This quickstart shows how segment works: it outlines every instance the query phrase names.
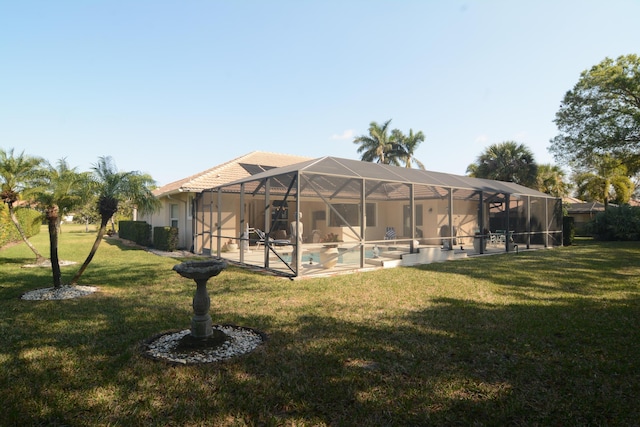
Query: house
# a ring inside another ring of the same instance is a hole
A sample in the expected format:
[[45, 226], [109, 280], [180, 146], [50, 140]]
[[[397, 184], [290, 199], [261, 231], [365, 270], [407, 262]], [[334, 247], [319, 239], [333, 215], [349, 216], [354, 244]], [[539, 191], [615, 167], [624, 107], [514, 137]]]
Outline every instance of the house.
[[183, 179], [170, 183], [156, 189], [153, 193], [161, 202], [161, 207], [159, 211], [148, 215], [138, 215], [139, 220], [145, 221], [154, 227], [163, 226], [178, 227], [178, 248], [193, 250], [197, 231], [195, 225], [193, 212], [196, 200], [203, 190], [207, 189], [240, 179], [243, 179], [260, 172], [309, 160], [307, 157], [258, 151], [254, 151]]
[[567, 197], [562, 200], [567, 206], [567, 212], [568, 216], [573, 217], [576, 233], [576, 235], [589, 235], [587, 228], [587, 224], [591, 222], [599, 212], [604, 212], [605, 208], [604, 204], [599, 202], [588, 202], [572, 197]]

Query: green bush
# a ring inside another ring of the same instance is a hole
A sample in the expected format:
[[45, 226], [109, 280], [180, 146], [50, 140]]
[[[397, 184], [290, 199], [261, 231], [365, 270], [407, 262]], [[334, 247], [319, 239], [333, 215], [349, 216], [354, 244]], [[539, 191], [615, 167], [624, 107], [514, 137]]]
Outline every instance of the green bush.
[[640, 240], [640, 208], [627, 205], [623, 205], [618, 207], [610, 207], [605, 211], [598, 214], [590, 224], [590, 229], [595, 239], [605, 241], [635, 241]]
[[563, 246], [569, 246], [573, 244], [575, 237], [576, 230], [574, 217], [564, 216], [563, 219]]
[[119, 221], [118, 226], [119, 231], [118, 233], [120, 238], [132, 241], [140, 245], [146, 246], [150, 246], [151, 242], [151, 225], [144, 221]]
[[[28, 238], [39, 233], [41, 228], [42, 220], [42, 214], [35, 210], [28, 208], [17, 208], [15, 211], [16, 216], [24, 231]], [[19, 241], [22, 239], [17, 229], [11, 220], [8, 208], [4, 203], [0, 203], [0, 247], [13, 242]]]
[[153, 246], [159, 250], [171, 252], [176, 250], [178, 242], [178, 227], [154, 227], [153, 232]]

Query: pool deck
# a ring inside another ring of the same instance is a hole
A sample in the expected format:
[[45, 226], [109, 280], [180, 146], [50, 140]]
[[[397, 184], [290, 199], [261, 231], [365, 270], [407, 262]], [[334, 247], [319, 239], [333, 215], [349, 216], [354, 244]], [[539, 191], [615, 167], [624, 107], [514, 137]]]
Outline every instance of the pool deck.
[[[430, 245], [417, 245], [415, 253], [410, 253], [408, 245], [394, 245], [380, 246], [380, 252], [378, 257], [368, 256], [364, 261], [364, 266], [360, 267], [359, 250], [352, 250], [358, 247], [341, 244], [342, 253], [341, 258], [348, 252], [349, 262], [339, 262], [333, 267], [325, 269], [319, 261], [319, 257], [313, 256], [309, 259], [308, 254], [316, 254], [324, 248], [324, 244], [303, 244], [303, 256], [308, 255], [302, 264], [300, 274], [292, 279], [329, 276], [374, 270], [382, 268], [391, 268], [401, 266], [412, 266], [485, 255], [505, 253], [505, 247], [488, 245], [487, 249], [484, 254], [476, 253], [472, 247], [456, 247], [452, 250], [447, 250], [440, 246]], [[221, 257], [236, 264], [260, 270], [283, 274], [289, 276], [294, 273], [288, 265], [293, 249], [293, 245], [283, 245], [281, 246], [272, 246], [268, 252], [269, 258], [269, 266], [265, 269], [265, 250], [263, 246], [257, 248], [253, 246], [245, 250], [242, 258], [239, 250], [222, 252]]]

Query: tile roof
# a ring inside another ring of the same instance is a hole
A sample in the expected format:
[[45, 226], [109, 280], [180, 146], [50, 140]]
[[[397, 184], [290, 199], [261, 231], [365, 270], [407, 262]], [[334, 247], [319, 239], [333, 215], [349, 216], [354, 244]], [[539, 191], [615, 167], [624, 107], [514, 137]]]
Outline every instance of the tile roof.
[[270, 168], [287, 166], [292, 164], [306, 161], [312, 159], [307, 157], [258, 151], [254, 151], [204, 171], [171, 183], [165, 185], [154, 190], [154, 195], [158, 197], [179, 192], [195, 192], [197, 193], [210, 188], [233, 181], [251, 176], [251, 175], [243, 165], [260, 165], [267, 169]]
[[569, 214], [590, 213], [601, 212], [605, 210], [604, 204], [597, 202], [583, 202], [579, 203], [570, 203], [570, 204], [567, 210]]

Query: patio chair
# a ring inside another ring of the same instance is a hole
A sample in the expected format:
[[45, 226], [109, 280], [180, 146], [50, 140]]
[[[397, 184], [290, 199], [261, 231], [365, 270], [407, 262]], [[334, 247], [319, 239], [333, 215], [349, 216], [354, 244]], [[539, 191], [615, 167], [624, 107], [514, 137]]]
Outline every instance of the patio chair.
[[497, 245], [498, 241], [497, 240], [497, 236], [496, 234], [489, 231], [489, 238], [490, 244], [494, 246]]
[[[256, 233], [259, 239], [256, 243], [256, 248], [259, 248], [260, 244], [265, 244], [266, 240], [266, 233], [263, 231], [257, 228], [251, 228], [250, 231], [252, 231]], [[279, 246], [290, 245], [291, 243], [289, 240], [285, 239], [269, 239], [269, 243], [273, 245]]]
[[394, 240], [396, 239], [396, 235], [395, 228], [393, 227], [386, 227], [385, 233], [384, 240]]

